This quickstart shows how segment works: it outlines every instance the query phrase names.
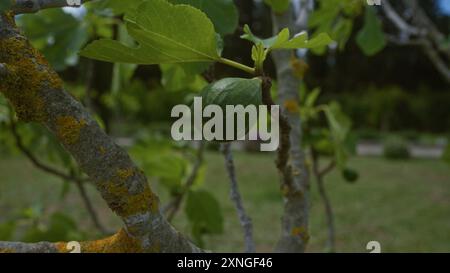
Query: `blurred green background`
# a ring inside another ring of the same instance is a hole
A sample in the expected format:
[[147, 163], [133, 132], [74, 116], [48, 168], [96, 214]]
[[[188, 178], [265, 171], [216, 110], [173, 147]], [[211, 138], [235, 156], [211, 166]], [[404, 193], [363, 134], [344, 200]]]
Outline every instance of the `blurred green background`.
[[[333, 20], [345, 20], [346, 28], [310, 26], [310, 33], [320, 29], [328, 30], [339, 45], [317, 52], [300, 53], [302, 86], [299, 90], [305, 123], [305, 143], [320, 152], [320, 164], [325, 166], [338, 152], [329, 140], [327, 116], [316, 113], [307, 98], [317, 91], [315, 105], [336, 105], [334, 114], [339, 115], [339, 128], [345, 132], [345, 138], [340, 145], [345, 146], [346, 161], [344, 170], [356, 175], [358, 180], [348, 179], [338, 167], [323, 179], [334, 211], [336, 234], [336, 252], [368, 252], [365, 245], [370, 241], [380, 241], [383, 252], [450, 252], [450, 86], [420, 49], [413, 46], [399, 46], [388, 43], [374, 54], [367, 56], [357, 37], [367, 22], [367, 7], [359, 1], [345, 0], [338, 6], [343, 9]], [[144, 170], [164, 206], [181, 193], [196, 161], [197, 146], [187, 142], [175, 142], [170, 139], [171, 110], [174, 105], [187, 104], [207, 83], [201, 68], [172, 65], [150, 66], [106, 63], [80, 57], [77, 52], [91, 41], [100, 38], [112, 38], [131, 44], [122, 19], [125, 1], [103, 0], [80, 9], [54, 9], [17, 17], [17, 21], [36, 48], [40, 49], [64, 80], [68, 91], [85, 105], [117, 143], [127, 149], [140, 167]], [[100, 238], [120, 228], [121, 222], [107, 207], [93, 186], [87, 183], [83, 186], [103, 229], [93, 223], [93, 218], [86, 208], [86, 201], [75, 184], [36, 168], [24, 154], [25, 149], [46, 165], [84, 180], [84, 176], [73, 161], [46, 130], [36, 125], [17, 123], [11, 120], [13, 113], [4, 97], [0, 96], [0, 240], [42, 241], [83, 240]], [[215, 251], [243, 251], [243, 236], [234, 207], [229, 197], [229, 182], [218, 143], [208, 143], [202, 164], [194, 182], [173, 220], [175, 226], [202, 246]], [[267, 252], [273, 249], [281, 229], [282, 201], [273, 153], [256, 152], [251, 143], [237, 143], [233, 145], [238, 180], [246, 209], [253, 221], [257, 251]], [[267, 37], [272, 35], [270, 8], [261, 1], [219, 1], [236, 17], [232, 30], [223, 29], [224, 57], [251, 65], [251, 43], [240, 38], [244, 24], [248, 24], [257, 35]], [[313, 175], [311, 181], [310, 243], [307, 252], [326, 252], [327, 230], [324, 207]], [[450, 45], [450, 13], [444, 1], [421, 1], [421, 7], [446, 37], [446, 47]], [[219, 65], [207, 70], [216, 78], [244, 76], [239, 71]], [[381, 16], [380, 23], [384, 33], [396, 33], [395, 26]], [[315, 16], [322, 22], [327, 19], [321, 14], [322, 0], [317, 3]], [[275, 65], [269, 60], [267, 64], [268, 75], [275, 77]], [[401, 4], [393, 4], [395, 8], [402, 9]], [[25, 148], [18, 147], [19, 138]]]

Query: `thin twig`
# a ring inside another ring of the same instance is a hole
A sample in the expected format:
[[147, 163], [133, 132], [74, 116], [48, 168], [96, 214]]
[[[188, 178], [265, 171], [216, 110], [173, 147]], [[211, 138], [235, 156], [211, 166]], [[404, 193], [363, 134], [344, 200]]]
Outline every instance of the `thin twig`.
[[43, 171], [59, 177], [67, 181], [73, 181], [73, 177], [58, 170], [41, 162], [35, 157], [31, 151], [27, 149], [23, 143], [22, 139], [17, 130], [17, 126], [11, 114], [10, 123], [10, 129], [16, 143], [16, 145], [19, 149], [32, 163], [36, 168], [43, 170]]
[[333, 170], [336, 166], [336, 162], [335, 160], [331, 160], [326, 167], [325, 167], [319, 171], [319, 175], [323, 177], [324, 176], [326, 175]]
[[76, 185], [79, 191], [83, 201], [94, 224], [97, 229], [104, 234], [110, 233], [103, 227], [98, 218], [97, 214], [85, 190], [84, 185], [89, 180], [83, 179], [72, 174], [66, 174], [54, 168], [43, 163], [36, 158], [31, 151], [27, 149], [23, 142], [21, 137], [17, 130], [17, 126], [11, 114], [10, 119], [10, 129], [16, 143], [16, 145], [19, 149], [32, 163], [35, 167], [43, 171], [58, 177], [66, 181], [74, 182]]
[[182, 202], [185, 196], [194, 183], [197, 178], [199, 170], [203, 163], [204, 146], [205, 146], [204, 142], [200, 140], [196, 155], [196, 160], [193, 167], [191, 172], [185, 182], [183, 188], [180, 193], [175, 196], [172, 201], [163, 208], [163, 212], [167, 214], [167, 221], [171, 222], [176, 214], [179, 210]]
[[319, 193], [324, 204], [325, 209], [328, 232], [327, 247], [330, 252], [336, 252], [335, 239], [335, 234], [334, 215], [331, 203], [326, 190], [323, 179], [325, 175], [335, 168], [335, 162], [333, 159], [324, 169], [320, 170], [319, 161], [319, 156], [317, 151], [313, 147], [311, 150], [312, 161], [312, 165], [313, 173], [316, 179], [318, 187]]
[[105, 234], [109, 234], [110, 232], [102, 225], [91, 201], [87, 193], [83, 183], [78, 179], [74, 179], [75, 183], [88, 212], [94, 225], [101, 233]]
[[253, 238], [253, 230], [251, 218], [247, 214], [243, 205], [242, 198], [240, 194], [236, 175], [233, 157], [231, 149], [231, 143], [225, 143], [221, 145], [221, 150], [225, 158], [225, 165], [230, 181], [230, 197], [234, 204], [238, 214], [239, 220], [244, 232], [245, 248], [246, 253], [255, 253], [255, 246]]
[[[450, 70], [445, 59], [441, 57], [442, 53], [450, 59], [450, 49], [441, 46], [446, 38], [437, 28], [415, 0], [409, 0], [407, 1], [403, 1], [405, 5], [414, 11], [414, 21], [415, 25], [408, 24], [404, 18], [386, 1], [383, 3], [382, 8], [386, 16], [397, 28], [400, 32], [401, 38], [396, 38], [391, 35], [387, 35], [389, 41], [401, 45], [419, 45], [432, 63], [445, 80], [450, 84]], [[418, 38], [413, 39], [409, 36], [417, 36]]]

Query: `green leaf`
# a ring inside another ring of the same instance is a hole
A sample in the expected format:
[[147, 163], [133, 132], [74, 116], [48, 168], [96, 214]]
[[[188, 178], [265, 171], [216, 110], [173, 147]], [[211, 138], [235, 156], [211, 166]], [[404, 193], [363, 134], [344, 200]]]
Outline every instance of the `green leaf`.
[[64, 214], [60, 213], [53, 213], [50, 219], [48, 229], [46, 232], [46, 240], [51, 241], [68, 240], [72, 239], [67, 235], [72, 231], [77, 231], [77, 225], [75, 221], [70, 217]]
[[36, 223], [27, 230], [23, 236], [21, 240], [26, 242], [47, 241], [52, 241], [50, 242], [73, 240], [78, 239], [71, 235], [77, 232], [77, 227], [76, 222], [67, 215], [57, 212], [52, 214], [49, 221], [48, 226], [44, 226], [40, 224]]
[[258, 44], [253, 46], [252, 48], [252, 52], [251, 56], [253, 61], [254, 61], [256, 70], [260, 72], [261, 71], [263, 71], [263, 66], [265, 59], [266, 61], [268, 51], [265, 49], [263, 44], [261, 43]]
[[78, 57], [77, 53], [82, 47], [88, 38], [87, 27], [82, 21], [65, 12], [61, 9], [48, 9], [35, 14], [26, 14], [17, 18], [18, 24], [24, 31], [27, 37], [30, 39], [33, 46], [40, 50], [51, 64], [53, 68], [59, 71], [64, 69], [68, 66], [75, 65], [78, 61]]
[[321, 33], [312, 39], [308, 40], [308, 34], [305, 32], [303, 32], [288, 41], [285, 37], [289, 37], [289, 29], [285, 29], [278, 35], [284, 35], [279, 37], [275, 43], [272, 47], [272, 49], [290, 49], [307, 48], [312, 49], [310, 48], [322, 47], [327, 45], [333, 42], [329, 35], [325, 33]]
[[318, 87], [317, 87], [311, 91], [307, 96], [305, 101], [305, 105], [303, 106], [310, 108], [308, 107], [313, 107], [315, 104], [319, 95], [320, 95], [321, 89]]
[[86, 47], [80, 54], [86, 57], [111, 62], [118, 62], [144, 64], [179, 63], [188, 62], [212, 62], [220, 59], [217, 49], [217, 45], [216, 34], [212, 23], [203, 12], [191, 6], [183, 5], [174, 5], [162, 0], [154, 0], [140, 4], [136, 11], [127, 13], [126, 19], [128, 32], [140, 45], [136, 47], [130, 47], [114, 40], [104, 39], [95, 41]]
[[342, 176], [345, 180], [346, 182], [353, 183], [357, 181], [359, 177], [359, 173], [354, 170], [349, 168], [344, 168], [342, 171]]
[[349, 19], [343, 18], [342, 18], [338, 20], [333, 29], [333, 36], [338, 44], [340, 50], [343, 50], [352, 32], [353, 26], [353, 21]]
[[381, 21], [377, 17], [373, 8], [366, 8], [365, 22], [364, 27], [358, 32], [356, 39], [358, 45], [365, 55], [371, 56], [381, 51], [386, 45], [386, 39], [383, 32], [382, 27]]
[[325, 33], [320, 33], [315, 37], [309, 40], [307, 32], [303, 32], [290, 39], [290, 32], [288, 28], [281, 30], [279, 34], [273, 37], [265, 39], [261, 39], [254, 35], [248, 25], [244, 25], [244, 33], [240, 38], [248, 40], [252, 42], [256, 45], [263, 44], [266, 49], [271, 50], [293, 49], [306, 48], [312, 49], [310, 48], [322, 47], [328, 45], [334, 41]]
[[199, 234], [219, 234], [223, 232], [224, 226], [224, 221], [222, 213], [219, 202], [213, 195], [206, 191], [202, 190], [198, 190], [196, 191], [190, 191], [187, 197], [185, 211], [189, 221], [191, 224], [194, 235], [197, 234], [196, 238]]
[[[230, 113], [226, 111], [226, 105], [241, 105], [244, 107], [251, 105], [255, 105], [258, 112], [258, 106], [262, 104], [261, 88], [262, 82], [259, 78], [248, 79], [238, 78], [224, 78], [205, 87], [201, 93], [203, 105], [205, 107], [212, 104], [217, 105], [222, 108], [224, 114], [223, 117], [223, 124], [225, 127], [223, 131], [222, 139], [226, 140], [226, 132], [229, 130], [234, 130], [235, 134], [233, 139], [234, 141], [246, 135], [255, 124], [249, 124], [249, 120], [245, 120], [245, 132], [241, 132], [237, 130], [237, 116], [234, 112]], [[226, 122], [231, 119], [234, 119], [234, 128], [228, 128]], [[245, 118], [249, 118], [247, 114]], [[196, 129], [201, 130], [201, 128], [197, 128]], [[206, 117], [204, 123], [207, 120]]]
[[254, 105], [258, 106], [262, 104], [261, 87], [262, 81], [258, 78], [249, 79], [237, 78], [224, 78], [205, 87], [206, 88], [202, 91], [203, 105], [215, 104], [221, 106], [225, 111], [226, 105], [243, 105], [244, 107], [248, 105]]
[[173, 149], [169, 141], [150, 138], [149, 140], [133, 147], [130, 152], [135, 160], [139, 162], [141, 168], [150, 176], [158, 179], [164, 187], [172, 193], [181, 189], [183, 179], [187, 172], [189, 162]]
[[288, 9], [290, 4], [290, 0], [264, 0], [265, 3], [271, 7], [274, 12], [278, 13], [282, 13]]
[[261, 44], [263, 44], [265, 48], [270, 48], [277, 38], [277, 36], [265, 39], [262, 39], [253, 34], [253, 33], [248, 25], [244, 25], [244, 34], [242, 35], [241, 36], [242, 39], [248, 40], [252, 42], [256, 45]]
[[200, 89], [196, 89], [194, 85], [200, 76], [199, 75], [209, 67], [209, 63], [183, 63], [181, 64], [161, 64], [160, 67], [162, 74], [161, 83], [164, 88], [169, 91], [179, 91], [185, 89], [199, 91], [205, 86], [200, 86]]
[[11, 0], [0, 0], [0, 12], [7, 10], [12, 6], [13, 1]]
[[337, 103], [333, 102], [325, 108], [325, 112], [333, 137], [336, 141], [343, 142], [347, 136], [348, 133], [351, 127], [351, 122], [348, 117], [344, 114]]
[[345, 168], [346, 163], [347, 159], [347, 153], [345, 145], [345, 141], [347, 137], [351, 127], [351, 122], [349, 118], [342, 112], [338, 104], [332, 101], [324, 110], [329, 126], [333, 142], [335, 152], [335, 156], [337, 163], [338, 167], [341, 169]]
[[238, 12], [233, 0], [168, 0], [175, 4], [187, 4], [195, 7], [201, 10], [206, 13], [213, 23], [217, 32], [222, 35], [230, 34], [234, 32], [238, 25]]

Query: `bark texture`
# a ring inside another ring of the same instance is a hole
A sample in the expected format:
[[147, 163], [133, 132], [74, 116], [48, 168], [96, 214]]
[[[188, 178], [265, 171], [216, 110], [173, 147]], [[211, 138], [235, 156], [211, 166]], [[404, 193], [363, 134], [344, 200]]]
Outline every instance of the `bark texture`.
[[246, 253], [255, 253], [255, 244], [253, 238], [253, 228], [252, 221], [246, 211], [244, 207], [242, 198], [239, 189], [236, 173], [233, 156], [231, 148], [231, 143], [225, 143], [221, 145], [221, 150], [224, 156], [225, 160], [225, 167], [227, 171], [230, 181], [230, 198], [234, 204], [238, 215], [239, 221], [243, 230], [244, 234], [245, 248]]
[[[284, 213], [282, 219], [282, 235], [276, 247], [276, 252], [304, 252], [309, 238], [308, 226], [309, 210], [309, 202], [308, 185], [309, 177], [307, 167], [305, 163], [305, 155], [301, 145], [302, 131], [302, 127], [299, 112], [299, 97], [298, 92], [300, 85], [300, 79], [295, 76], [292, 65], [293, 51], [276, 51], [272, 53], [276, 67], [278, 84], [278, 100], [282, 111], [282, 115], [287, 118], [289, 124], [291, 129], [289, 135], [290, 142], [289, 165], [289, 173], [285, 174], [282, 173], [282, 182], [281, 186], [284, 199]], [[290, 9], [281, 14], [273, 13], [273, 30], [276, 35], [284, 28], [289, 28], [292, 33], [296, 33], [297, 29], [293, 11]]]
[[[41, 54], [31, 46], [29, 42], [18, 29], [15, 25], [12, 13], [0, 14], [0, 91], [9, 101], [14, 108], [20, 120], [27, 122], [38, 122], [48, 128], [58, 139], [63, 146], [75, 159], [83, 171], [87, 174], [111, 209], [123, 220], [125, 227], [124, 231], [117, 234], [130, 239], [126, 242], [131, 242], [137, 246], [134, 250], [138, 250], [142, 252], [197, 252], [201, 251], [174, 229], [164, 218], [160, 212], [158, 197], [152, 192], [142, 171], [138, 169], [124, 150], [117, 145], [104, 132], [82, 105], [64, 90], [62, 82]], [[21, 252], [28, 250], [33, 251], [38, 248], [51, 251], [51, 244], [40, 244], [0, 243], [0, 248], [13, 249]], [[98, 249], [100, 253], [105, 247]]]

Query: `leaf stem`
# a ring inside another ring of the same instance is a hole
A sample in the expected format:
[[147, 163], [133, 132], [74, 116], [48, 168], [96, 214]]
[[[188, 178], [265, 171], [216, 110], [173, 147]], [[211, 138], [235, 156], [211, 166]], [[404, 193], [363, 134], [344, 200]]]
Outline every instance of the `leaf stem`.
[[255, 69], [245, 65], [228, 59], [222, 57], [218, 60], [219, 62], [232, 67], [242, 70], [250, 74], [255, 75], [256, 72]]

